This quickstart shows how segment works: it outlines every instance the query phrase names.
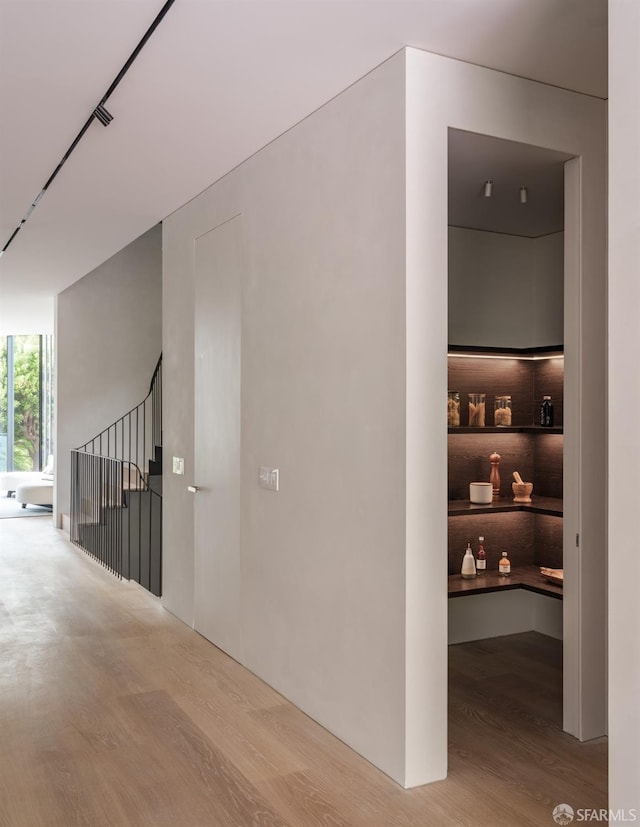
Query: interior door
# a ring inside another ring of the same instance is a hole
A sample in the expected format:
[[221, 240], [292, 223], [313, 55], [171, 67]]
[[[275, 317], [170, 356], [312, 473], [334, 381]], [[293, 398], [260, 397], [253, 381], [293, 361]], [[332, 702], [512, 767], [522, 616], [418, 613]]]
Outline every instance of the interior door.
[[195, 391], [195, 501], [194, 505], [195, 571], [195, 628], [209, 640], [234, 657], [239, 658], [241, 645], [240, 524], [241, 322], [241, 219], [239, 215], [195, 240], [195, 362], [194, 369]]

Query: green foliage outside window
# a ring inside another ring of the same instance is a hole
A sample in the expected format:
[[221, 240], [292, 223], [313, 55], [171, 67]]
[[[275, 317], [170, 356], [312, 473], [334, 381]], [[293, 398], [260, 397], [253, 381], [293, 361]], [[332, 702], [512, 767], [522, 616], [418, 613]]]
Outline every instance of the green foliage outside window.
[[[14, 468], [18, 470], [37, 470], [39, 466], [39, 446], [40, 368], [40, 336], [13, 336], [14, 368]], [[7, 375], [7, 340], [4, 336], [0, 341], [0, 468], [6, 467], [7, 402], [8, 398]]]

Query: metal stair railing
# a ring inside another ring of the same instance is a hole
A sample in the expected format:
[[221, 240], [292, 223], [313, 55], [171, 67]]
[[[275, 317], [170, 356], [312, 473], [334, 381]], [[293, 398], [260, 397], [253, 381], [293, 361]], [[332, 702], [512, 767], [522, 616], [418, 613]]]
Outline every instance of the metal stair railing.
[[162, 523], [162, 494], [148, 482], [162, 442], [162, 356], [160, 356], [152, 377], [149, 392], [143, 401], [87, 442], [71, 452], [71, 541], [119, 577], [135, 580], [154, 594], [161, 595]]

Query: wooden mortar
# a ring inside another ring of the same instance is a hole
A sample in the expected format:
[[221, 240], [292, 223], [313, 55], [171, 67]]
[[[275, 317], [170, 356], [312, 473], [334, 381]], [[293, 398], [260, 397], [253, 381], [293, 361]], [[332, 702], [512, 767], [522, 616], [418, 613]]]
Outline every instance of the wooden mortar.
[[511, 484], [514, 496], [513, 501], [521, 503], [531, 503], [531, 495], [533, 488], [533, 483], [527, 482], [519, 483], [515, 482]]

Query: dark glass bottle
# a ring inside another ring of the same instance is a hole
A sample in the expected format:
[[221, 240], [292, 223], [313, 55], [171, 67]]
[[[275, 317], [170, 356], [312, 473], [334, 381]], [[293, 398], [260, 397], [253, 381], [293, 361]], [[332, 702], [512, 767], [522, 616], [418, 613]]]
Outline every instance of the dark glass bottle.
[[483, 543], [485, 538], [481, 536], [479, 539], [479, 548], [476, 561], [476, 571], [478, 575], [483, 575], [486, 570], [486, 554]]
[[553, 406], [550, 396], [544, 396], [540, 411], [540, 425], [543, 427], [553, 427], [554, 421]]

